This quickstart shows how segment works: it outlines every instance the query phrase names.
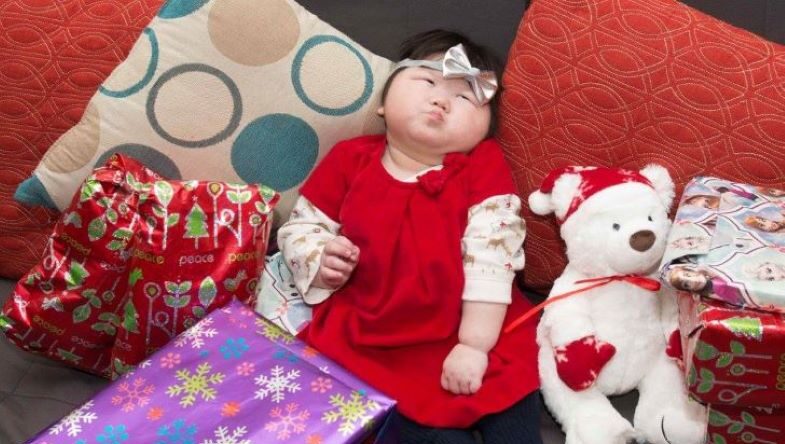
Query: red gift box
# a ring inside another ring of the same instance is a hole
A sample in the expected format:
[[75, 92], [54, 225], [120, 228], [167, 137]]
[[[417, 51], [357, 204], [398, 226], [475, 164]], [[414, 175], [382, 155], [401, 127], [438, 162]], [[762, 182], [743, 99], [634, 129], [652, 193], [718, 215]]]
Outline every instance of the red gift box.
[[112, 353], [113, 375], [122, 374], [191, 326], [213, 309], [224, 306], [234, 297], [250, 306], [255, 306], [255, 289], [262, 269], [271, 223], [270, 215], [280, 195], [262, 185], [248, 185], [195, 181], [159, 181], [149, 185], [142, 191], [147, 197], [138, 207], [143, 226], [137, 230], [134, 254], [128, 267], [130, 271], [127, 302], [124, 309], [124, 321], [119, 329]]
[[266, 186], [195, 181], [165, 181], [139, 163], [122, 155], [113, 155], [105, 166], [98, 169], [87, 179], [56, 227], [42, 262], [20, 281], [0, 314], [0, 327], [9, 339], [23, 349], [40, 353], [86, 371], [105, 376], [122, 374], [214, 309], [222, 306], [235, 297], [249, 305], [254, 304], [256, 282], [261, 271], [271, 224], [270, 217], [280, 195]]
[[680, 328], [683, 336], [688, 387], [693, 397], [707, 404], [724, 404], [730, 406], [766, 406], [776, 409], [785, 408], [785, 315], [775, 313], [744, 309], [686, 292], [679, 292]]

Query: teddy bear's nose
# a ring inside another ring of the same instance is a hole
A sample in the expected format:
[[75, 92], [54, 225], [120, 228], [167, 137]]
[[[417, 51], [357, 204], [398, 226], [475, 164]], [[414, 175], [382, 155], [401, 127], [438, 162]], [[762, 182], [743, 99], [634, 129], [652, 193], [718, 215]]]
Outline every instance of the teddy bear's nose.
[[656, 235], [652, 231], [648, 230], [643, 230], [635, 233], [631, 236], [629, 242], [631, 247], [637, 251], [642, 252], [647, 251], [654, 243], [656, 239]]

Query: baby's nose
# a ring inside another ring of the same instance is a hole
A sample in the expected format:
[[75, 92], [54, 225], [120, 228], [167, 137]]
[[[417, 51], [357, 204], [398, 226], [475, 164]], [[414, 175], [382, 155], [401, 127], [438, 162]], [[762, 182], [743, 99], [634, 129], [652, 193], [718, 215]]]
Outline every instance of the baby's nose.
[[448, 101], [443, 97], [439, 96], [434, 96], [431, 101], [431, 104], [440, 108], [444, 110], [445, 111], [447, 111], [449, 107]]

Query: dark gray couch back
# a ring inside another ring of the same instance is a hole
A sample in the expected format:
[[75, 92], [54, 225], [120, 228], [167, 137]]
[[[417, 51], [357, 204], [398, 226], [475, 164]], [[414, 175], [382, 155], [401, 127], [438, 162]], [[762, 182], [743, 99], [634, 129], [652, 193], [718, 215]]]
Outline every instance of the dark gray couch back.
[[[297, 0], [306, 8], [373, 52], [391, 59], [396, 60], [399, 43], [407, 36], [430, 29], [443, 28], [462, 32], [481, 45], [488, 46], [499, 58], [502, 63], [506, 62], [506, 56], [528, 1], [522, 0], [369, 0], [356, 1], [335, 0]], [[785, 0], [682, 0], [686, 3], [737, 26], [742, 27], [772, 40], [785, 44]]]

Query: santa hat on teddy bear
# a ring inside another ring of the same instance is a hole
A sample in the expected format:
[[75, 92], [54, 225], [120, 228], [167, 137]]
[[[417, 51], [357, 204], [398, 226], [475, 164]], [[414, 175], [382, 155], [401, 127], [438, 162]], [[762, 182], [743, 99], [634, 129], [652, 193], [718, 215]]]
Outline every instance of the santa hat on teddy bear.
[[[646, 187], [658, 197], [666, 208], [670, 207], [674, 194], [674, 185], [665, 167], [651, 164], [645, 167], [640, 172], [626, 169], [599, 167], [567, 166], [553, 170], [544, 179], [539, 189], [529, 196], [529, 206], [534, 213], [542, 216], [554, 212], [558, 222], [562, 224], [582, 206], [590, 202], [591, 206], [622, 204], [629, 204], [628, 198], [639, 198], [641, 191], [640, 187]], [[632, 187], [619, 187], [623, 184], [633, 184]], [[589, 199], [601, 193], [601, 196]]]

